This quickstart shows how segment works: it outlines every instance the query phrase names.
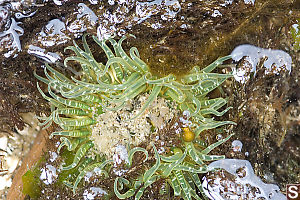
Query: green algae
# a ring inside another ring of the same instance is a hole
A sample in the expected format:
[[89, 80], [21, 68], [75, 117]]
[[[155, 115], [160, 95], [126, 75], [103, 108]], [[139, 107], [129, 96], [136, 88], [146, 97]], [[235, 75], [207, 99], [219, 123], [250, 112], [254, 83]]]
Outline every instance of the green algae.
[[35, 168], [34, 170], [29, 170], [22, 176], [23, 188], [23, 193], [30, 196], [30, 198], [35, 199], [36, 199], [40, 196], [41, 190], [39, 177], [40, 173], [39, 168]]
[[[63, 171], [60, 174], [59, 172], [58, 181], [54, 184], [60, 185], [58, 186], [63, 186], [64, 181], [68, 180], [68, 178], [73, 178], [73, 175], [76, 175], [76, 177], [79, 173], [76, 167], [72, 169]], [[68, 151], [65, 149], [64, 148], [61, 154], [62, 159], [63, 159], [67, 166], [73, 162], [74, 157], [74, 153], [70, 152], [72, 151]], [[71, 177], [68, 176], [71, 174]]]
[[37, 199], [40, 197], [42, 188], [41, 186], [42, 182], [39, 177], [40, 177], [41, 173], [41, 166], [44, 161], [45, 163], [45, 157], [42, 157], [32, 169], [28, 169], [28, 171], [22, 176], [23, 188], [23, 194], [30, 196], [30, 199]]
[[293, 46], [295, 51], [296, 51], [300, 50], [300, 29], [299, 31], [300, 25], [300, 18], [299, 20], [298, 18], [297, 23], [293, 24], [290, 30], [291, 35], [293, 39], [293, 43], [294, 41]]

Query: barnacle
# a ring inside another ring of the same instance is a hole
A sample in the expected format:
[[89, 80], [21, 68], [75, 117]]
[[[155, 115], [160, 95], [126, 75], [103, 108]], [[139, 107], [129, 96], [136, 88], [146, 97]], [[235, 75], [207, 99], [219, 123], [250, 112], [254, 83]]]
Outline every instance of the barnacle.
[[[230, 59], [230, 56], [222, 57], [203, 69], [196, 66], [187, 74], [178, 79], [173, 73], [163, 77], [159, 77], [152, 74], [147, 64], [140, 59], [138, 49], [133, 46], [129, 51], [129, 56], [122, 48], [122, 42], [127, 38], [123, 36], [118, 42], [111, 38], [107, 40], [99, 40], [93, 35], [94, 41], [102, 48], [108, 59], [106, 65], [95, 60], [84, 35], [83, 40], [83, 50], [74, 41], [74, 46], [66, 47], [77, 55], [65, 59], [64, 63], [66, 67], [69, 61], [75, 61], [81, 64], [82, 71], [81, 76], [68, 78], [50, 66], [46, 64], [44, 70], [46, 78], [40, 76], [35, 73], [36, 78], [48, 85], [48, 92], [51, 97], [46, 95], [37, 84], [38, 89], [44, 98], [50, 102], [52, 111], [49, 117], [38, 117], [44, 121], [40, 124], [48, 128], [52, 123], [58, 124], [61, 129], [52, 133], [49, 137], [59, 136], [61, 142], [58, 148], [58, 153], [64, 146], [69, 151], [75, 151], [74, 160], [69, 166], [62, 166], [62, 170], [78, 169], [75, 180], [65, 181], [66, 185], [72, 188], [75, 194], [78, 185], [87, 172], [99, 169], [106, 178], [110, 172], [113, 161], [112, 149], [119, 143], [133, 148], [129, 148], [127, 168], [131, 167], [133, 155], [140, 150], [146, 155], [145, 162], [148, 158], [148, 151], [144, 148], [137, 146], [145, 139], [144, 135], [139, 137], [144, 139], [134, 143], [129, 133], [125, 134], [130, 128], [130, 123], [147, 127], [145, 113], [151, 113], [154, 109], [152, 105], [156, 101], [161, 101], [169, 107], [168, 111], [177, 109], [191, 113], [191, 119], [193, 123], [189, 128], [184, 129], [188, 136], [182, 141], [182, 145], [175, 150], [173, 155], [160, 155], [155, 146], [151, 142], [154, 153], [155, 163], [138, 178], [131, 180], [119, 176], [115, 179], [114, 186], [115, 195], [121, 199], [127, 198], [135, 195], [135, 199], [139, 199], [151, 184], [162, 178], [167, 179], [175, 194], [181, 196], [185, 199], [200, 198], [196, 193], [196, 187], [202, 191], [198, 173], [208, 172], [205, 162], [224, 158], [224, 156], [208, 155], [210, 151], [230, 138], [231, 135], [203, 149], [197, 144], [200, 133], [205, 130], [216, 128], [223, 125], [235, 123], [228, 121], [216, 121], [211, 115], [221, 116], [231, 108], [219, 111], [227, 102], [222, 98], [208, 99], [206, 95], [221, 85], [232, 74], [225, 74], [211, 73], [214, 69], [224, 61]], [[107, 112], [117, 120], [118, 126], [106, 126], [110, 123], [106, 118]], [[132, 106], [136, 99], [143, 104], [132, 108], [128, 108], [128, 102]], [[114, 50], [110, 49], [107, 42], [111, 44]], [[112, 146], [103, 148], [103, 146], [108, 144]], [[147, 134], [151, 134], [149, 126]]]

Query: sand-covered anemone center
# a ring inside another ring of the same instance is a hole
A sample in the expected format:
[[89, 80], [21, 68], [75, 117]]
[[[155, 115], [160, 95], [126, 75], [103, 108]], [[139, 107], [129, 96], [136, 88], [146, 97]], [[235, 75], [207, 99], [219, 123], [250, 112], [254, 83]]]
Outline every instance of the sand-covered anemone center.
[[92, 128], [92, 133], [91, 138], [94, 142], [97, 153], [101, 153], [105, 154], [111, 159], [116, 152], [116, 147], [119, 145], [128, 145], [137, 146], [142, 143], [146, 141], [151, 133], [156, 130], [163, 128], [165, 124], [171, 120], [178, 111], [176, 107], [175, 103], [160, 97], [155, 100], [144, 113], [137, 118], [130, 120], [139, 113], [140, 110], [148, 98], [149, 94], [142, 94], [136, 98], [128, 101], [126, 106], [120, 110], [117, 111], [107, 110], [106, 109], [104, 113], [97, 116], [95, 118], [97, 122]]

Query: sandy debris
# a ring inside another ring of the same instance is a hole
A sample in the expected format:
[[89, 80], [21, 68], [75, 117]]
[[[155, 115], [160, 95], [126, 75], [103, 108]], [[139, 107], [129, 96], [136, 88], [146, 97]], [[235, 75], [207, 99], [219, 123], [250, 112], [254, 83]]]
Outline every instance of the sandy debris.
[[140, 95], [137, 99], [131, 100], [129, 102], [125, 107], [118, 111], [111, 111], [107, 110], [102, 114], [97, 117], [98, 123], [93, 127], [92, 132], [92, 138], [95, 144], [95, 147], [98, 152], [106, 154], [111, 159], [115, 153], [117, 145], [123, 145], [125, 146], [129, 144], [136, 146], [145, 141], [153, 129], [153, 127], [162, 128], [168, 121], [172, 119], [176, 112], [177, 112], [175, 103], [171, 103], [163, 98], [159, 97], [149, 106], [145, 112], [134, 120], [129, 120], [138, 114], [141, 108], [150, 95], [146, 94], [144, 95]]

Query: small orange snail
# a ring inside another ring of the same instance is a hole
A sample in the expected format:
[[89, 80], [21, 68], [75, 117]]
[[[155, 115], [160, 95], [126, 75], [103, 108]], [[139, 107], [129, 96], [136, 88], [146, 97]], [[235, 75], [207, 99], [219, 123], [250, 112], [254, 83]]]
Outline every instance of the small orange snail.
[[195, 137], [195, 133], [191, 131], [188, 127], [184, 127], [183, 129], [182, 127], [183, 132], [182, 134], [182, 138], [185, 142], [189, 142], [193, 141]]

